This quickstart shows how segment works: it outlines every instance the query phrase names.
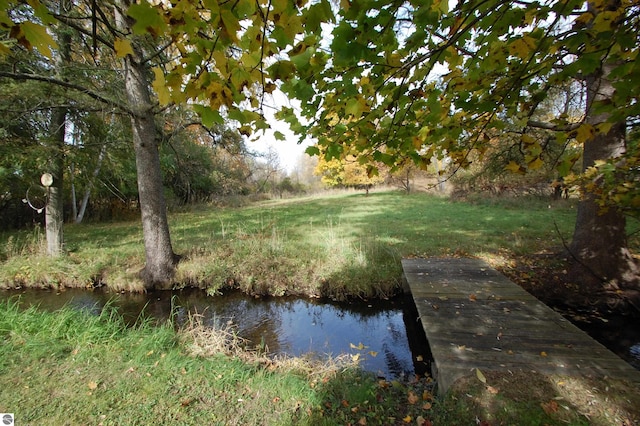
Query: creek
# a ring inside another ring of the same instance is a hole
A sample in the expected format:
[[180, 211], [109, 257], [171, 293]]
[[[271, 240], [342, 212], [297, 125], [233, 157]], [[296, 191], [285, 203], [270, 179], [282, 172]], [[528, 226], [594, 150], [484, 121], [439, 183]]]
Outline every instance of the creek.
[[[411, 298], [408, 294], [389, 301], [375, 301], [352, 303], [336, 303], [328, 300], [281, 297], [255, 298], [237, 292], [211, 297], [199, 290], [149, 292], [144, 294], [112, 293], [98, 289], [93, 290], [71, 289], [56, 291], [28, 289], [17, 291], [0, 291], [0, 300], [19, 296], [23, 306], [38, 306], [42, 309], [53, 311], [66, 306], [99, 314], [108, 303], [115, 307], [129, 325], [134, 323], [143, 315], [157, 322], [166, 321], [173, 312], [175, 324], [179, 326], [186, 322], [191, 314], [200, 314], [205, 324], [213, 325], [232, 321], [241, 337], [248, 340], [255, 347], [263, 347], [269, 354], [297, 356], [312, 354], [319, 357], [346, 355], [359, 357], [362, 368], [389, 379], [429, 374], [431, 359], [429, 348]], [[575, 324], [637, 369], [640, 369], [640, 329], [633, 318], [623, 317], [598, 318], [563, 312]]]
[[0, 292], [0, 300], [18, 296], [23, 307], [37, 305], [41, 309], [53, 311], [66, 306], [99, 314], [108, 303], [115, 307], [128, 324], [133, 324], [143, 315], [155, 321], [166, 321], [172, 314], [176, 325], [184, 324], [191, 314], [200, 314], [204, 324], [213, 325], [232, 321], [239, 336], [264, 349], [270, 354], [297, 356], [308, 354], [323, 357], [345, 354], [359, 358], [361, 367], [382, 377], [393, 379], [427, 373], [430, 355], [424, 333], [411, 308], [416, 309], [410, 299], [402, 297], [389, 301], [374, 301], [354, 303], [337, 303], [325, 300], [293, 298], [254, 298], [237, 292], [211, 297], [198, 290], [151, 292], [144, 294], [128, 294], [109, 293], [100, 289], [90, 290], [69, 289], [62, 291], [28, 290]]

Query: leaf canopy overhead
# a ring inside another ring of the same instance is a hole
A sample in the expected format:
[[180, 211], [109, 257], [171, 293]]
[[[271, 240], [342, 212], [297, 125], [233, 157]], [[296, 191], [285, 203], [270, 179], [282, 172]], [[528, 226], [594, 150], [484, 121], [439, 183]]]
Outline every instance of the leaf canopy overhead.
[[[151, 35], [158, 45], [168, 45], [167, 60], [153, 69], [155, 91], [161, 105], [191, 102], [207, 124], [221, 123], [226, 117], [239, 121], [245, 133], [266, 128], [263, 111], [276, 87], [300, 102], [300, 109], [282, 108], [278, 115], [300, 135], [315, 137], [326, 158], [354, 155], [395, 166], [409, 159], [425, 166], [434, 155], [450, 157], [455, 165], [468, 165], [470, 151], [485, 152], [493, 133], [507, 131], [523, 134], [539, 120], [536, 114], [553, 86], [579, 83], [606, 65], [617, 89], [610, 102], [591, 105], [592, 111], [604, 114], [600, 123], [586, 124], [583, 116], [558, 115], [546, 121], [545, 128], [557, 131], [559, 140], [583, 143], [596, 133], [608, 131], [613, 123], [636, 120], [640, 114], [640, 69], [637, 65], [640, 4], [637, 0], [595, 0], [587, 3], [575, 0], [530, 1], [480, 0], [453, 2], [446, 0], [341, 0], [339, 7], [326, 0], [239, 0], [235, 1], [203, 0], [141, 1], [130, 5], [127, 12], [136, 34], [120, 34], [112, 43], [118, 57], [132, 54], [131, 39]], [[22, 21], [9, 13], [18, 2], [1, 0], [0, 26], [23, 46], [34, 47], [44, 54], [56, 46], [43, 30], [53, 20], [44, 0], [28, 1], [38, 22]], [[524, 137], [519, 147], [526, 153], [526, 167], [539, 168], [543, 153], [538, 143], [528, 143]], [[110, 7], [109, 2], [101, 2], [102, 8]]]

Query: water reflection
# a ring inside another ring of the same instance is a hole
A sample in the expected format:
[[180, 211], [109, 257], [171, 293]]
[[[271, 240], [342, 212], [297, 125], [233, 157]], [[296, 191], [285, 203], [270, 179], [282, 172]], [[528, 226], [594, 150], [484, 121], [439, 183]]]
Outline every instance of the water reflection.
[[[58, 292], [28, 290], [19, 292], [0, 293], [0, 297], [5, 298], [18, 294], [25, 305], [39, 305], [42, 309], [56, 310], [66, 305], [98, 314], [108, 302], [116, 307], [128, 323], [133, 323], [143, 315], [159, 321], [167, 319], [173, 310], [176, 323], [183, 324], [193, 312], [202, 315], [205, 324], [232, 321], [238, 328], [239, 335], [256, 345], [265, 345], [269, 353], [299, 356], [310, 352], [319, 356], [347, 354], [360, 354], [363, 368], [388, 378], [395, 378], [425, 372], [426, 361], [417, 362], [416, 359], [428, 359], [428, 346], [420, 329], [412, 330], [414, 314], [406, 309], [409, 304], [402, 300], [375, 303], [337, 304], [323, 301], [292, 298], [254, 299], [239, 293], [232, 293], [221, 296], [207, 297], [203, 292], [192, 290], [176, 292], [152, 292], [145, 294], [116, 294], [99, 291], [69, 290]], [[413, 341], [407, 339], [408, 328]]]

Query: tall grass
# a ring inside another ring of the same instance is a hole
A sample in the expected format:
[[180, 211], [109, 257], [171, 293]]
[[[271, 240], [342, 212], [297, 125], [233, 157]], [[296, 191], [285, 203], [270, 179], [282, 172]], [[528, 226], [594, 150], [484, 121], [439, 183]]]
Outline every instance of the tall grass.
[[[270, 360], [260, 355], [254, 356], [238, 348], [231, 331], [198, 326], [197, 320], [176, 332], [170, 323], [158, 326], [143, 322], [132, 328], [127, 328], [122, 320], [107, 309], [100, 317], [67, 308], [53, 313], [33, 309], [21, 310], [15, 301], [4, 301], [0, 306], [0, 411], [14, 413], [18, 424], [58, 425], [66, 424], [127, 425], [294, 425], [342, 424], [367, 415], [379, 415], [385, 424], [389, 416], [419, 410], [418, 406], [398, 410], [396, 397], [405, 391], [400, 384], [397, 389], [381, 389], [375, 379], [343, 363], [321, 363], [304, 359]], [[344, 406], [343, 397], [351, 395], [348, 407]], [[377, 393], [388, 400], [376, 399]], [[350, 411], [353, 406], [363, 411]]]
[[[130, 328], [113, 310], [106, 309], [99, 316], [68, 308], [53, 312], [19, 308], [15, 300], [0, 302], [0, 412], [16, 414], [16, 424], [51, 425], [75, 424], [116, 425], [344, 425], [348, 424], [385, 425], [423, 424], [427, 419], [436, 424], [476, 424], [476, 420], [494, 420], [498, 423], [532, 425], [632, 424], [637, 419], [640, 394], [629, 386], [608, 380], [579, 384], [575, 379], [559, 377], [546, 378], [531, 372], [505, 374], [499, 378], [486, 372], [487, 384], [481, 383], [473, 374], [458, 386], [455, 393], [434, 400], [433, 382], [421, 378], [405, 383], [384, 381], [341, 362], [318, 363], [309, 359], [270, 360], [259, 353], [242, 351], [232, 329], [203, 327], [196, 319], [177, 331], [170, 323], [155, 325], [143, 321]], [[557, 402], [557, 410], [547, 409], [553, 401]]]
[[[199, 206], [188, 212], [172, 214], [170, 218], [174, 249], [185, 257], [177, 269], [175, 287], [198, 286], [213, 294], [227, 287], [239, 288], [251, 294], [262, 295], [304, 294], [329, 296], [338, 299], [349, 297], [388, 297], [398, 292], [401, 277], [400, 258], [407, 256], [431, 256], [466, 255], [483, 257], [494, 262], [507, 261], [508, 257], [561, 247], [562, 238], [570, 239], [575, 219], [575, 209], [571, 202], [530, 199], [455, 202], [445, 198], [426, 194], [407, 195], [399, 192], [389, 192], [287, 200], [268, 201], [237, 208]], [[65, 247], [68, 255], [54, 261], [16, 241], [28, 241], [29, 232], [0, 235], [2, 263], [0, 286], [73, 286], [77, 287], [105, 284], [116, 290], [136, 291], [143, 288], [136, 275], [145, 263], [140, 224], [124, 223], [69, 225], [65, 227]]]

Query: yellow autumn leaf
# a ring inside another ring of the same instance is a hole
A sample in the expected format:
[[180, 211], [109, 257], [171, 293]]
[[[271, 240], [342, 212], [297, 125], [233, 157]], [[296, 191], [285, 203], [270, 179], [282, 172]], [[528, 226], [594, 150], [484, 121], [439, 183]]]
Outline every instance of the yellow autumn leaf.
[[370, 351], [367, 353], [373, 357], [376, 357], [378, 353], [377, 351]]
[[117, 58], [123, 58], [129, 55], [133, 55], [134, 53], [133, 49], [130, 42], [128, 40], [120, 38], [116, 38], [114, 41], [114, 48]]
[[11, 53], [11, 49], [10, 48], [7, 44], [8, 42], [3, 41], [1, 42], [0, 43], [0, 56], [5, 56], [10, 54]]
[[584, 123], [577, 129], [575, 138], [578, 143], [584, 143], [591, 138], [594, 134], [594, 128], [590, 124]]
[[521, 136], [521, 142], [526, 146], [531, 145], [536, 143], [536, 139], [530, 135], [524, 134]]
[[608, 134], [611, 129], [613, 125], [613, 123], [608, 122], [604, 122], [596, 125], [596, 129], [598, 133], [603, 134]]
[[531, 161], [528, 162], [527, 167], [532, 170], [536, 170], [541, 168], [544, 164], [543, 160], [539, 157], [537, 157]]
[[524, 171], [520, 165], [514, 161], [510, 161], [504, 168], [504, 169], [513, 173], [522, 174], [524, 174]]
[[478, 369], [476, 367], [476, 375], [479, 380], [483, 383], [486, 384], [487, 382], [486, 378], [482, 372]]
[[94, 390], [97, 389], [98, 385], [97, 382], [93, 381], [91, 381], [88, 383], [88, 387], [90, 390]]
[[158, 97], [158, 100], [161, 105], [168, 105], [171, 100], [171, 96], [169, 91], [166, 86], [166, 82], [165, 80], [164, 73], [161, 68], [157, 67], [152, 69], [155, 77], [152, 86]]
[[535, 50], [536, 46], [535, 39], [527, 35], [526, 35], [521, 38], [516, 40], [509, 45], [509, 53], [520, 58], [524, 59], [528, 58], [531, 53]]
[[404, 419], [403, 417], [403, 422], [407, 423], [411, 423], [412, 419], [413, 418], [409, 415], [407, 415]]
[[59, 47], [56, 42], [44, 26], [33, 22], [26, 21], [20, 24], [18, 34], [15, 36], [19, 43], [30, 49], [33, 48], [37, 49], [43, 56], [50, 58], [52, 57], [51, 47], [55, 48]]

